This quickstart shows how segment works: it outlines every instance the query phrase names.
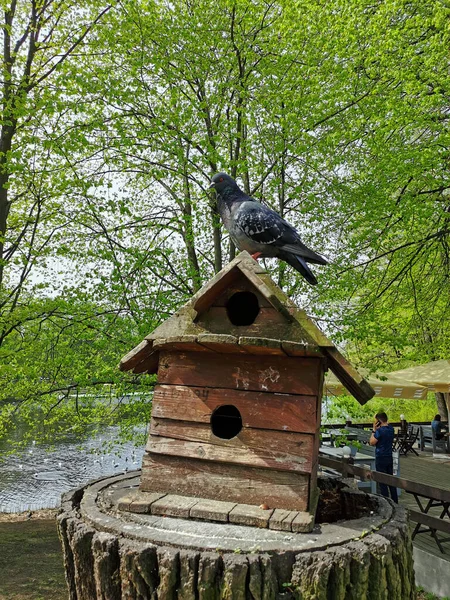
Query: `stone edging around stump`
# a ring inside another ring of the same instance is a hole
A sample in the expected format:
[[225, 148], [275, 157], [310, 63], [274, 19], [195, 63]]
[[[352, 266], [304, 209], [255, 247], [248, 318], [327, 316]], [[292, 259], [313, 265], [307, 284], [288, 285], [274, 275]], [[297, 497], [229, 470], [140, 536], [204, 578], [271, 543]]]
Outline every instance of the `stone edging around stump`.
[[140, 514], [150, 514], [186, 518], [207, 521], [231, 523], [291, 532], [310, 532], [314, 525], [313, 516], [308, 512], [294, 511], [264, 507], [193, 497], [162, 493], [141, 491], [137, 486], [133, 491], [123, 496], [116, 503], [117, 510]]
[[[120, 534], [132, 538], [162, 545], [233, 552], [237, 550], [244, 552], [265, 551], [321, 549], [363, 537], [372, 531], [376, 531], [392, 517], [393, 509], [389, 502], [377, 496], [370, 496], [357, 490], [348, 490], [346, 496], [352, 500], [355, 505], [360, 504], [366, 505], [369, 497], [373, 503], [371, 514], [361, 518], [316, 526], [309, 536], [228, 523], [200, 522], [196, 520], [156, 515], [136, 514], [118, 510], [117, 501], [137, 488], [139, 482], [136, 472], [100, 480], [84, 488], [80, 506], [80, 513], [83, 519], [97, 529]], [[113, 491], [108, 498], [108, 490]]]
[[[71, 600], [235, 600], [330, 600], [405, 600], [415, 598], [411, 539], [405, 510], [379, 497], [369, 495], [377, 514], [356, 520], [316, 526], [313, 532], [297, 534], [232, 524], [211, 523], [157, 516], [125, 513], [114, 508], [114, 499], [128, 492], [137, 473], [104, 479], [65, 495], [58, 521], [58, 527], [63, 546], [67, 580]], [[356, 503], [363, 493], [348, 490]]]

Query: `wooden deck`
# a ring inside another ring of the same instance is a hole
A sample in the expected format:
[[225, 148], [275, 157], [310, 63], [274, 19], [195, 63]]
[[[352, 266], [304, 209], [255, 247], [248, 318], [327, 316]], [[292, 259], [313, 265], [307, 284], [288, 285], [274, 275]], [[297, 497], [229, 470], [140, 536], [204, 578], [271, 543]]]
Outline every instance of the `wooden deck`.
[[[434, 458], [431, 452], [421, 452], [419, 457], [410, 454], [406, 457], [400, 457], [400, 476], [403, 478], [448, 490], [450, 490], [450, 458], [446, 459], [442, 458]], [[450, 540], [442, 544], [446, 554], [441, 554], [436, 543], [429, 533], [423, 533], [416, 535], [414, 541], [414, 546], [440, 557], [450, 562]], [[405, 506], [417, 510], [419, 510], [415, 499], [413, 496], [402, 491], [400, 498], [400, 503]], [[435, 508], [430, 510], [429, 514], [439, 516], [442, 509]], [[423, 498], [423, 504], [426, 504], [427, 500]], [[445, 537], [443, 533], [439, 537]]]

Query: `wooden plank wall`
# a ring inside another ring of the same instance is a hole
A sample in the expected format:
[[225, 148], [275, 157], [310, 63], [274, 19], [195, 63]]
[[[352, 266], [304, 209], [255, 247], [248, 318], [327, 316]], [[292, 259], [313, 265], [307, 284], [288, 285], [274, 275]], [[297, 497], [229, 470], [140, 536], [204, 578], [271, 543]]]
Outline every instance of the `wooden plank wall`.
[[[164, 491], [258, 505], [264, 503], [274, 508], [285, 508], [293, 510], [308, 510], [310, 494], [315, 486], [320, 420], [319, 388], [323, 378], [323, 365], [321, 359], [268, 356], [249, 356], [175, 351], [165, 353], [161, 352], [157, 385], [154, 396], [150, 434], [144, 459], [141, 489], [148, 491]], [[240, 433], [231, 439], [218, 438], [212, 434], [210, 423], [211, 414], [217, 407], [228, 404], [235, 406], [241, 414], [243, 427]], [[313, 477], [312, 488], [310, 484], [311, 473]]]
[[[206, 331], [213, 333], [226, 334], [230, 334], [238, 336], [245, 335], [257, 337], [261, 337], [281, 339], [289, 339], [289, 333], [292, 337], [292, 322], [289, 320], [267, 300], [247, 278], [242, 275], [238, 275], [234, 282], [229, 285], [219, 296], [215, 298], [212, 304], [200, 317], [198, 321]], [[253, 293], [257, 297], [260, 310], [253, 324], [245, 327], [233, 325], [228, 318], [226, 306], [229, 299], [236, 293], [246, 291]]]
[[320, 373], [320, 360], [315, 358], [301, 358], [291, 357], [239, 355], [238, 359], [220, 354], [206, 352], [202, 353], [177, 351], [173, 352], [161, 353], [160, 357], [158, 375], [158, 383], [173, 385], [182, 385], [211, 388], [222, 388], [236, 390], [293, 394], [317, 396]]
[[143, 460], [141, 487], [144, 491], [152, 491], [163, 483], [163, 492], [192, 496], [196, 496], [259, 506], [265, 504], [271, 508], [282, 508], [301, 511], [307, 510], [307, 500], [309, 488], [309, 476], [282, 471], [278, 471], [213, 462], [162, 455], [146, 454]]

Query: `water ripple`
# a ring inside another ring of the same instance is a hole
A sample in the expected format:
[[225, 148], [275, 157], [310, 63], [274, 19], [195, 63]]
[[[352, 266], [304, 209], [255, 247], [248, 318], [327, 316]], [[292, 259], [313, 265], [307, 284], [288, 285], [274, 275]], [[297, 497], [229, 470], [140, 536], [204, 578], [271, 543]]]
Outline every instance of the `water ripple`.
[[140, 468], [144, 447], [137, 448], [130, 442], [123, 446], [113, 445], [108, 455], [103, 453], [104, 444], [113, 442], [117, 437], [117, 427], [108, 427], [101, 435], [87, 439], [80, 450], [80, 441], [67, 441], [59, 443], [53, 451], [49, 452], [47, 447], [32, 444], [19, 455], [9, 456], [0, 462], [0, 512], [15, 512], [45, 508], [54, 508], [60, 505], [61, 494], [90, 480], [99, 477]]

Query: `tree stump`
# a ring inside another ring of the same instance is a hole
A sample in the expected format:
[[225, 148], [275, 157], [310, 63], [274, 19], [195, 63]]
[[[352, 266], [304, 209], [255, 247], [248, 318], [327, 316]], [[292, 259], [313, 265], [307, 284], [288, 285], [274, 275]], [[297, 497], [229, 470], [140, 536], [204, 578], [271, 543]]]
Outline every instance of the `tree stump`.
[[[183, 518], [153, 514], [148, 493], [145, 502], [138, 498], [139, 471], [96, 481], [64, 495], [58, 525], [63, 551], [70, 600], [291, 600], [375, 600], [379, 599], [404, 600], [415, 598], [415, 592], [411, 538], [405, 510], [381, 497], [363, 493], [347, 487], [337, 479], [319, 480], [324, 500], [319, 500], [318, 519], [324, 521], [337, 512], [344, 521], [317, 523], [312, 532], [306, 533], [270, 529], [267, 522], [261, 527], [198, 520], [185, 512]], [[130, 497], [137, 512], [129, 512]]]

